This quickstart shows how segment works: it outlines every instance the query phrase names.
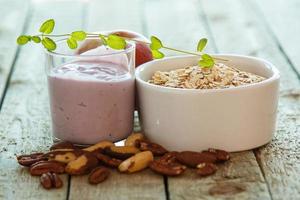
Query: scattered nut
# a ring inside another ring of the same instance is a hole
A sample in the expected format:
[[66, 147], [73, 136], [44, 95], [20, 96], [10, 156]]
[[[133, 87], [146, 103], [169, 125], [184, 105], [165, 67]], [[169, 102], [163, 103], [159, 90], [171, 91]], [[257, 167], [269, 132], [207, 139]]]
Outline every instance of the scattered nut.
[[217, 166], [215, 164], [211, 163], [201, 163], [197, 165], [197, 174], [201, 176], [207, 176], [213, 174], [217, 171]]
[[65, 169], [66, 173], [70, 174], [71, 175], [79, 175], [89, 173], [92, 169], [96, 167], [98, 163], [98, 159], [91, 153], [85, 153], [74, 160], [68, 163]]
[[40, 178], [40, 182], [42, 186], [46, 189], [57, 188], [61, 188], [63, 186], [63, 182], [62, 181], [56, 173], [52, 173], [48, 172], [49, 173], [43, 173]]
[[38, 163], [33, 164], [30, 168], [30, 174], [34, 176], [38, 176], [43, 174], [44, 173], [50, 172], [57, 173], [64, 173], [65, 169], [65, 165], [66, 164], [55, 161], [41, 161]]
[[138, 153], [124, 161], [120, 164], [118, 168], [120, 172], [126, 172], [131, 173], [135, 172], [140, 171], [148, 167], [149, 165], [153, 160], [153, 155], [151, 151], [146, 151]]
[[96, 143], [96, 144], [89, 147], [82, 149], [85, 151], [91, 152], [101, 149], [103, 149], [110, 146], [114, 146], [115, 144], [109, 141], [100, 141], [102, 142]]
[[17, 160], [20, 165], [24, 166], [29, 167], [33, 164], [40, 161], [45, 160], [47, 159], [42, 156], [45, 154], [41, 153], [32, 153], [34, 154], [24, 155], [17, 156]]
[[60, 142], [53, 144], [50, 148], [51, 151], [57, 149], [75, 149], [76, 147], [71, 143], [67, 141], [64, 141]]
[[65, 151], [65, 149], [58, 149], [51, 151], [45, 154], [44, 153], [44, 157], [48, 158], [50, 160], [54, 160], [59, 162], [68, 163], [74, 160], [78, 157], [85, 153], [83, 152], [85, 151], [78, 149], [71, 150], [69, 149]]
[[88, 180], [90, 184], [97, 184], [102, 182], [106, 180], [110, 174], [110, 172], [107, 168], [100, 166], [102, 167], [98, 167], [94, 169], [93, 169], [89, 176]]
[[[213, 174], [217, 171], [217, 166], [213, 163], [220, 162], [224, 162], [230, 159], [229, 153], [225, 151], [211, 148], [205, 151], [201, 152], [186, 151], [180, 152], [168, 152], [165, 148], [158, 144], [145, 140], [144, 135], [138, 133], [134, 133], [127, 138], [125, 142], [125, 146], [115, 146], [111, 141], [102, 141], [89, 147], [82, 149], [76, 148], [71, 142], [63, 142], [55, 144], [51, 147], [51, 151], [47, 153], [35, 153], [28, 155], [17, 156], [18, 164], [29, 167], [30, 174], [34, 176], [41, 175], [40, 182], [45, 189], [58, 188], [62, 187], [63, 182], [56, 173], [66, 173], [70, 175], [80, 175], [90, 173], [88, 180], [90, 184], [97, 184], [102, 182], [107, 179], [110, 174], [109, 170], [103, 166], [97, 167], [99, 162], [104, 165], [115, 168], [118, 167], [119, 172], [124, 172], [131, 173], [143, 170], [148, 167], [153, 171], [160, 174], [170, 176], [177, 176], [183, 174], [186, 169], [186, 165], [193, 168], [197, 167], [197, 174], [201, 176], [205, 176]], [[154, 160], [153, 155], [162, 157]]]
[[210, 148], [206, 151], [203, 151], [204, 154], [205, 152], [215, 154], [216, 158], [217, 158], [217, 162], [224, 162], [229, 160], [230, 158], [230, 154], [226, 151], [217, 149]]
[[193, 168], [197, 167], [198, 164], [203, 163], [215, 163], [217, 160], [216, 156], [213, 154], [204, 153], [189, 151], [184, 151], [176, 154], [176, 159], [181, 163], [190, 167], [194, 167]]
[[117, 158], [112, 158], [99, 152], [95, 154], [95, 155], [100, 162], [107, 166], [111, 167], [116, 168], [121, 164], [122, 160], [116, 159]]
[[173, 152], [165, 154], [163, 157], [152, 162], [149, 167], [155, 172], [161, 174], [169, 176], [177, 176], [183, 174], [186, 168], [186, 166], [182, 165], [176, 161], [176, 158]]
[[139, 149], [133, 146], [110, 146], [105, 148], [104, 151], [105, 154], [111, 156], [109, 157], [117, 158], [123, 160], [128, 158], [139, 152], [140, 152]]
[[52, 186], [51, 173], [47, 174], [49, 173], [43, 173], [40, 178], [40, 182], [42, 186], [46, 189], [48, 189], [52, 188]]
[[137, 145], [141, 151], [150, 151], [152, 152], [154, 156], [160, 156], [168, 152], [165, 148], [158, 144], [150, 142], [151, 141], [143, 140], [138, 140], [136, 141]]
[[139, 140], [140, 140], [144, 139], [144, 135], [140, 133], [134, 133], [130, 135], [129, 135], [125, 141], [125, 146], [136, 146], [136, 141]]

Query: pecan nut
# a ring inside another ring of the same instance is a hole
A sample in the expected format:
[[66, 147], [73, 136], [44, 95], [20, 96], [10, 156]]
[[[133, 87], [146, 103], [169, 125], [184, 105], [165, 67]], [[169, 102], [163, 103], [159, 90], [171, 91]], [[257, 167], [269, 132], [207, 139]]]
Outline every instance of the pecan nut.
[[214, 154], [202, 152], [201, 153], [199, 152], [188, 151], [184, 151], [176, 154], [176, 159], [181, 163], [190, 167], [194, 167], [193, 168], [197, 167], [198, 164], [203, 163], [215, 163], [217, 160], [216, 155]]
[[110, 173], [110, 172], [107, 168], [100, 166], [101, 167], [96, 167], [98, 168], [93, 169], [89, 176], [88, 180], [90, 184], [96, 184], [100, 183], [104, 181], [109, 177]]
[[163, 155], [168, 152], [165, 148], [158, 144], [151, 142], [147, 140], [137, 140], [136, 143], [137, 143], [137, 147], [142, 151], [150, 151], [152, 152], [154, 156], [159, 156]]
[[47, 159], [42, 156], [45, 154], [41, 153], [32, 153], [34, 154], [23, 155], [17, 156], [17, 160], [20, 165], [24, 166], [29, 167], [33, 164], [40, 161], [45, 160]]
[[65, 141], [61, 141], [63, 142], [54, 143], [50, 148], [51, 152], [52, 150], [61, 149], [76, 149], [76, 148], [71, 142]]
[[229, 152], [222, 150], [210, 148], [206, 151], [203, 151], [203, 153], [210, 153], [215, 155], [217, 159], [217, 162], [224, 162], [229, 160], [230, 159], [230, 155]]
[[151, 151], [146, 151], [138, 153], [124, 161], [120, 164], [118, 168], [120, 172], [126, 172], [131, 173], [135, 172], [140, 171], [148, 167], [149, 165], [153, 160], [153, 155]]
[[40, 162], [33, 164], [30, 168], [30, 174], [34, 176], [38, 176], [48, 172], [59, 173], [64, 173], [65, 169], [65, 165], [66, 164], [55, 161], [40, 161]]
[[56, 173], [53, 173], [49, 172], [47, 173], [43, 173], [40, 178], [40, 182], [42, 186], [46, 189], [57, 188], [61, 188], [63, 186], [63, 182], [62, 181]]
[[89, 173], [92, 169], [96, 167], [98, 163], [98, 160], [94, 154], [90, 153], [85, 153], [74, 160], [68, 163], [65, 169], [66, 173], [70, 174], [71, 175], [79, 175]]
[[176, 153], [178, 152], [168, 152], [170, 153], [166, 153], [165, 155], [158, 159], [154, 161], [149, 165], [150, 169], [157, 173], [169, 176], [177, 176], [183, 174], [186, 168], [186, 166], [179, 164], [176, 159]]
[[206, 176], [214, 174], [217, 170], [217, 166], [215, 164], [211, 163], [201, 163], [197, 165], [197, 174], [201, 176]]
[[111, 167], [116, 168], [121, 164], [122, 160], [116, 159], [117, 158], [112, 158], [99, 152], [95, 154], [95, 155], [100, 162], [107, 166]]
[[133, 146], [109, 146], [111, 147], [107, 147], [104, 149], [104, 153], [109, 156], [115, 158], [119, 159], [124, 160], [134, 155], [140, 151], [139, 149]]

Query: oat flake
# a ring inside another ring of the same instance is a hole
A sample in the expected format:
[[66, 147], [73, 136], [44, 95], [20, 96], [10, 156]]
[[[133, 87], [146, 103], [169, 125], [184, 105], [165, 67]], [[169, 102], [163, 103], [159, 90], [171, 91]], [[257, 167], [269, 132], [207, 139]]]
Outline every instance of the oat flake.
[[173, 70], [168, 72], [156, 71], [148, 82], [157, 85], [168, 87], [190, 89], [215, 89], [230, 88], [253, 83], [257, 83], [265, 80], [265, 78], [251, 73], [239, 70], [221, 63], [217, 63], [211, 68], [201, 68], [198, 66], [191, 66], [184, 68]]

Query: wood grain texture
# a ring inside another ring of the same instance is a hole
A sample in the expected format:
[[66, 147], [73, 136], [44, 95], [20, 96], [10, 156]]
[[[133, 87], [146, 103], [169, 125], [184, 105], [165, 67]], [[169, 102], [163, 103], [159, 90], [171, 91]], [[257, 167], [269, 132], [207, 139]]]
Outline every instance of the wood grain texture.
[[[96, 186], [90, 186], [87, 182], [87, 176], [79, 177], [71, 177], [70, 194], [70, 199], [95, 199], [95, 197], [102, 199], [115, 200], [130, 199], [134, 200], [143, 199], [165, 199], [165, 191], [163, 177], [153, 174], [150, 170], [128, 175], [113, 171], [111, 177], [106, 181]], [[137, 31], [143, 33], [142, 21], [141, 3], [142, 1], [135, 0], [125, 1], [119, 1], [115, 0], [111, 1], [102, 0], [100, 1], [93, 1], [89, 4], [87, 24], [88, 24], [87, 29], [94, 31], [116, 29], [122, 28]], [[109, 15], [109, 22], [103, 19], [108, 17]]]
[[[201, 177], [196, 174], [194, 170], [189, 170], [180, 177], [168, 178], [170, 197], [171, 200], [176, 199], [174, 200], [194, 199], [192, 200], [213, 199], [270, 199], [265, 182], [257, 163], [253, 153], [249, 152], [235, 153], [231, 154], [232, 159], [224, 164], [218, 165], [218, 170], [216, 174], [208, 177]], [[216, 190], [221, 192], [212, 192]]]
[[[252, 55], [262, 57], [272, 62], [277, 66], [281, 73], [281, 91], [278, 116], [277, 131], [275, 136], [271, 143], [258, 149], [255, 153], [261, 167], [273, 199], [300, 199], [300, 182], [298, 174], [300, 174], [299, 150], [300, 146], [299, 119], [300, 121], [300, 106], [299, 102], [300, 98], [300, 82], [295, 73], [272, 36], [257, 11], [257, 7], [250, 1], [229, 0], [227, 1], [204, 1], [203, 6], [208, 18], [217, 45], [220, 51], [238, 53]], [[230, 34], [217, 34], [220, 33], [227, 33], [227, 30], [231, 30]], [[223, 7], [230, 4], [227, 9], [223, 9]]]
[[143, 20], [142, 22], [143, 14], [142, 5], [143, 1], [137, 0], [117, 1], [119, 0], [91, 0], [88, 6], [87, 19], [87, 29], [90, 31], [98, 31], [118, 29], [127, 29], [138, 32], [143, 33]]
[[72, 177], [71, 181], [70, 196], [70, 200], [82, 199], [89, 200], [95, 199], [116, 200], [138, 200], [142, 199], [149, 200], [162, 200], [166, 199], [164, 192], [164, 188], [162, 176], [155, 174], [149, 170], [147, 170], [133, 174], [122, 174], [117, 171], [112, 170], [110, 177], [104, 182], [97, 185], [90, 185], [88, 182], [88, 177], [84, 176]]
[[296, 0], [287, 0], [289, 1], [282, 0], [278, 0], [274, 1], [270, 0], [254, 0], [260, 6], [255, 9], [259, 9], [262, 13], [261, 18], [266, 21], [267, 26], [271, 29], [270, 34], [272, 34], [278, 44], [287, 55], [291, 62], [294, 66], [298, 73], [300, 78], [300, 59], [299, 55], [300, 47], [299, 45], [300, 41], [299, 34], [300, 36], [300, 27], [299, 23], [300, 13], [300, 1]]
[[0, 102], [1, 102], [4, 94], [6, 85], [17, 51], [17, 47], [16, 40], [17, 36], [21, 34], [23, 27], [25, 23], [25, 19], [27, 18], [29, 8], [28, 4], [29, 4], [27, 0], [22, 1], [14, 0], [9, 1], [1, 0], [0, 3], [0, 11], [1, 15], [0, 28]]
[[[215, 49], [214, 44], [210, 37], [209, 31], [208, 31], [205, 23], [201, 20], [202, 15], [199, 11], [198, 6], [196, 0], [185, 1], [171, 0], [166, 0], [162, 1], [158, 0], [153, 0], [149, 1], [145, 1], [145, 6], [144, 10], [145, 14], [145, 22], [148, 36], [154, 35], [160, 38], [165, 46], [168, 46], [188, 50], [195, 51], [198, 42], [200, 38], [207, 37], [209, 40], [208, 45], [206, 51], [211, 52]], [[172, 51], [163, 50], [164, 53], [169, 56], [176, 55], [181, 55], [183, 54], [178, 54]]]
[[[49, 129], [50, 120], [49, 115], [47, 88], [45, 71], [44, 70], [44, 50], [36, 45], [26, 47], [22, 47], [17, 61], [15, 65], [15, 70], [12, 76], [0, 115], [0, 199], [66, 199], [68, 185], [67, 176], [61, 176], [64, 182], [64, 186], [62, 189], [54, 190], [50, 192], [45, 190], [40, 186], [38, 177], [31, 177], [25, 168], [20, 167], [17, 163], [14, 154], [30, 153], [34, 151], [45, 151], [52, 142], [52, 138]], [[47, 18], [53, 17], [58, 20], [57, 31], [69, 31], [79, 28], [81, 20], [81, 4], [73, 2], [71, 8], [68, 2], [35, 2], [31, 7], [32, 16], [27, 28], [28, 33], [35, 33], [41, 23]]]
[[[253, 152], [248, 151], [242, 153], [234, 154], [232, 160], [224, 166], [221, 166], [217, 174], [213, 176], [205, 178], [200, 178], [189, 170], [187, 174], [177, 178], [168, 178], [168, 186], [170, 199], [213, 199], [217, 198], [240, 199], [270, 199], [267, 186], [265, 182]], [[164, 1], [165, 6], [172, 4], [172, 8], [176, 9], [166, 13], [161, 1], [148, 1], [146, 9], [149, 9], [147, 18], [148, 29], [162, 34], [162, 40], [166, 39], [168, 43], [176, 45], [180, 48], [194, 49], [193, 45], [197, 44], [197, 40], [202, 36], [208, 36], [210, 45], [210, 50], [216, 50], [213, 44], [213, 38], [210, 34], [210, 29], [207, 27], [204, 14], [201, 11], [201, 5], [199, 1]], [[214, 188], [221, 188], [227, 185], [234, 187], [238, 185], [246, 189], [238, 193], [228, 193], [221, 195], [212, 195], [208, 192]], [[222, 30], [221, 38], [230, 37], [231, 31]], [[204, 3], [219, 7], [217, 1], [211, 3], [211, 0]], [[157, 11], [155, 13], [151, 12], [153, 10]], [[168, 29], [165, 28], [168, 23]], [[224, 4], [222, 8], [224, 10]]]

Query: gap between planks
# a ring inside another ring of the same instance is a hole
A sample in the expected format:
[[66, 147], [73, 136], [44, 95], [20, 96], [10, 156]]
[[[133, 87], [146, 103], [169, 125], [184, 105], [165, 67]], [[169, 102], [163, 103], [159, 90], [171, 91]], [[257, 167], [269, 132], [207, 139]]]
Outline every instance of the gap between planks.
[[[6, 32], [5, 27], [0, 27], [0, 28], [4, 28], [4, 30], [2, 34], [4, 38], [0, 38], [0, 40], [2, 40], [3, 45], [9, 45], [14, 44], [13, 47], [9, 47], [14, 50], [10, 53], [11, 58], [2, 59], [2, 61], [0, 62], [3, 62], [3, 60], [12, 60], [5, 63], [4, 63], [0, 63], [0, 77], [1, 79], [1, 73], [3, 73], [3, 81], [0, 79], [0, 113], [2, 107], [7, 90], [9, 85], [10, 79], [14, 69], [14, 66], [18, 57], [20, 51], [20, 47], [15, 45], [15, 38], [20, 34], [25, 32], [30, 16], [30, 8], [28, 0], [24, 0], [19, 6], [23, 8], [20, 10], [22, 11], [18, 12], [19, 17], [17, 18], [22, 19], [17, 22], [10, 22], [9, 26], [14, 23], [21, 23], [20, 28], [15, 29], [14, 27], [14, 33], [9, 33], [15, 37], [12, 37], [13, 41], [6, 41], [6, 39], [4, 35], [10, 34]], [[4, 12], [17, 13], [12, 11], [17, 8], [14, 7], [15, 6], [17, 6], [18, 2], [14, 0], [11, 0], [8, 5], [12, 5], [13, 7], [11, 8], [6, 8]], [[5, 16], [9, 16], [9, 14], [1, 13]], [[6, 50], [5, 53], [4, 58], [8, 53]], [[2, 20], [2, 22], [9, 23], [6, 21]], [[5, 74], [5, 71], [7, 71], [7, 74]], [[0, 2], [1, 3], [3, 4], [5, 2]], [[2, 25], [4, 24], [0, 24], [0, 26]], [[1, 64], [3, 64], [3, 66], [1, 66]]]

